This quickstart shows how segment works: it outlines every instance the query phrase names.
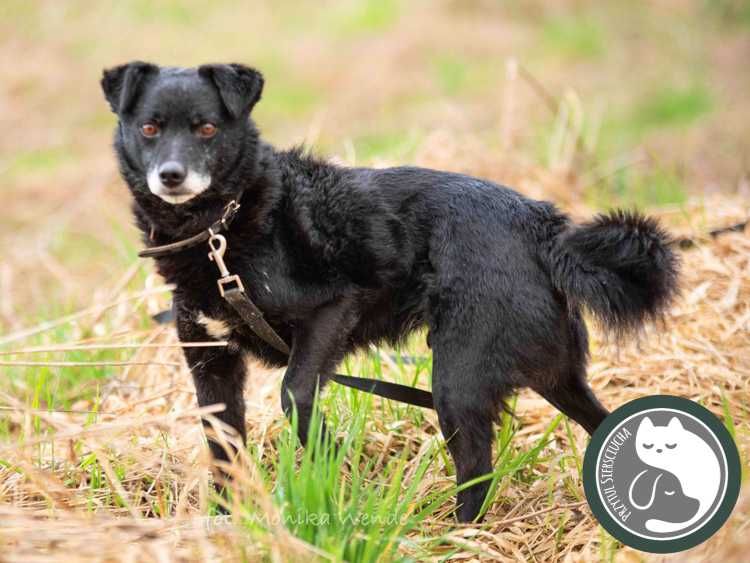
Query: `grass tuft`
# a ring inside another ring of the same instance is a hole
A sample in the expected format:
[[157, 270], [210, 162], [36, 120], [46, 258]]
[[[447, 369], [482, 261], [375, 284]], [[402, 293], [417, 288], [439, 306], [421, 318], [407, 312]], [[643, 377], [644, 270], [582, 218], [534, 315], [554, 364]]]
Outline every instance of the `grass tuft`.
[[[296, 412], [292, 424], [283, 431], [277, 442], [277, 457], [265, 475], [284, 524], [296, 537], [320, 549], [337, 560], [370, 562], [394, 559], [399, 548], [412, 542], [408, 538], [426, 518], [433, 514], [453, 491], [435, 491], [425, 496], [420, 493], [421, 486], [436, 457], [434, 445], [422, 449], [417, 459], [410, 459], [408, 448], [381, 463], [365, 451], [366, 425], [374, 413], [366, 406], [357, 411], [344, 427], [330, 427], [330, 433], [322, 435], [322, 418], [317, 407], [313, 414], [307, 446], [300, 456], [296, 430]], [[335, 443], [330, 437], [344, 436]]]

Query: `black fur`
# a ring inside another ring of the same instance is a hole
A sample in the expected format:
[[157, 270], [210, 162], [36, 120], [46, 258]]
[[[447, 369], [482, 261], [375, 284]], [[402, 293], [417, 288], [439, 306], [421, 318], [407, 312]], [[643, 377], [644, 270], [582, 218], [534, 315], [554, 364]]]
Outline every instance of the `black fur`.
[[[617, 212], [577, 227], [550, 203], [530, 200], [510, 189], [464, 175], [411, 167], [376, 170], [335, 166], [296, 150], [278, 151], [261, 141], [248, 113], [261, 94], [262, 80], [257, 72], [240, 65], [166, 70], [139, 63], [106, 71], [101, 86], [121, 121], [114, 139], [121, 170], [134, 196], [134, 211], [147, 245], [165, 244], [195, 234], [214, 222], [229, 199], [241, 197], [241, 208], [229, 231], [226, 262], [292, 350], [289, 360], [250, 332], [220, 297], [216, 285], [217, 272], [203, 246], [157, 260], [158, 271], [174, 285], [178, 333], [183, 342], [210, 339], [200, 315], [226, 321], [231, 327], [229, 348], [185, 348], [200, 404], [225, 403], [221, 418], [245, 437], [242, 350], [272, 364], [287, 367], [281, 392], [282, 407], [289, 413], [292, 397], [299, 412], [300, 438], [304, 442], [315, 390], [348, 352], [372, 343], [400, 341], [418, 327], [427, 326], [435, 360], [432, 381], [436, 410], [461, 483], [491, 471], [492, 426], [507, 395], [519, 387], [531, 387], [591, 433], [607, 414], [586, 383], [587, 331], [580, 312], [583, 304], [616, 332], [634, 328], [665, 309], [674, 293], [677, 262], [656, 222], [634, 213]], [[211, 187], [184, 204], [170, 205], [149, 191], [146, 172], [169, 156], [211, 172]], [[489, 486], [485, 482], [459, 493], [457, 517], [463, 522], [476, 518]], [[210, 119], [220, 131], [211, 140], [195, 138], [189, 120]], [[138, 131], [144, 120], [161, 119], [160, 138], [146, 140]], [[227, 458], [219, 446], [211, 443], [215, 456]]]

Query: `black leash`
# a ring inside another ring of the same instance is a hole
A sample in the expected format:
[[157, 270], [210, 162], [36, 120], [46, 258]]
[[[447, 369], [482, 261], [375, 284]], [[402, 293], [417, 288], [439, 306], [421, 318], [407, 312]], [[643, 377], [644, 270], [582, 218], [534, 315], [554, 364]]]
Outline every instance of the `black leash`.
[[[733, 232], [743, 232], [750, 222], [750, 221], [744, 221], [729, 226], [712, 229], [708, 232], [708, 236], [712, 241], [722, 235]], [[682, 250], [686, 250], [694, 248], [699, 245], [699, 240], [695, 238], [684, 238], [675, 239], [675, 244]]]
[[[262, 313], [246, 293], [241, 280], [238, 275], [230, 273], [223, 259], [227, 246], [226, 238], [220, 232], [227, 231], [240, 206], [234, 199], [224, 208], [224, 212], [220, 220], [212, 224], [207, 230], [188, 238], [166, 245], [151, 247], [140, 252], [138, 257], [161, 257], [177, 253], [207, 241], [210, 249], [208, 256], [218, 267], [221, 277], [216, 281], [220, 294], [238, 314], [253, 332], [271, 346], [288, 356], [291, 349], [264, 318]], [[323, 376], [340, 384], [389, 399], [425, 408], [434, 408], [432, 394], [425, 390], [385, 381], [339, 374], [327, 374]]]

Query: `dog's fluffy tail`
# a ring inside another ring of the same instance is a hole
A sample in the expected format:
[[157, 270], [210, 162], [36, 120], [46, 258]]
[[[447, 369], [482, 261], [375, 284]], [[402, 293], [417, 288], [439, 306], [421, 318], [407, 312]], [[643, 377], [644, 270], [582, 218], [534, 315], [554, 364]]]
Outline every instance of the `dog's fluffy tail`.
[[636, 212], [617, 210], [598, 216], [588, 223], [570, 226], [558, 234], [550, 244], [547, 257], [553, 282], [559, 291], [565, 294], [571, 303], [584, 305], [602, 325], [617, 337], [636, 331], [647, 321], [659, 318], [671, 302], [677, 292], [678, 259], [671, 247], [671, 239], [655, 220]]

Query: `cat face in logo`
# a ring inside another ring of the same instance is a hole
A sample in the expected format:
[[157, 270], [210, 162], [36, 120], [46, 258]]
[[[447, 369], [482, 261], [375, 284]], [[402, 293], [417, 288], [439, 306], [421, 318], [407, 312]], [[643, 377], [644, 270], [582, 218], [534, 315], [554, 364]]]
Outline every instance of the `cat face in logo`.
[[680, 451], [681, 441], [684, 445], [683, 435], [685, 431], [678, 417], [672, 417], [667, 426], [655, 426], [648, 416], [641, 421], [636, 434], [636, 451], [640, 459], [646, 463], [655, 467], [663, 467], [670, 464], [671, 460], [684, 459], [685, 452]]

